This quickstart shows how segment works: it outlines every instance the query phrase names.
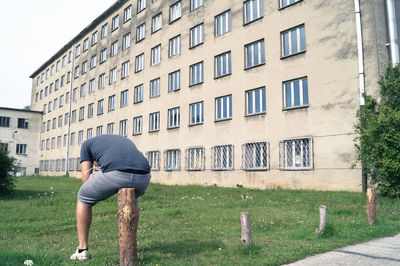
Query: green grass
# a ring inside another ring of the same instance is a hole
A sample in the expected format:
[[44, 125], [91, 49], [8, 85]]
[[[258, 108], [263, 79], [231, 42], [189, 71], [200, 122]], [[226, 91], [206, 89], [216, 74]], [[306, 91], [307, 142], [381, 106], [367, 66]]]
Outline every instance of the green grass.
[[[140, 264], [157, 265], [276, 265], [292, 262], [310, 255], [374, 238], [393, 235], [400, 231], [400, 200], [377, 199], [377, 225], [373, 227], [366, 224], [365, 203], [365, 193], [270, 190], [253, 190], [241, 188], [230, 188], [187, 186], [167, 186], [151, 184], [146, 195], [139, 200], [141, 214], [138, 232], [138, 258]], [[18, 179], [16, 192], [12, 196], [0, 197], [0, 265], [22, 265], [25, 260], [30, 259], [37, 265], [72, 265], [69, 257], [77, 246], [77, 240], [75, 222], [75, 210], [76, 196], [80, 186], [80, 180], [61, 177], [25, 177]], [[115, 196], [94, 206], [92, 227], [90, 233], [90, 251], [93, 258], [87, 262], [75, 264], [100, 265], [118, 265], [119, 261], [116, 209], [117, 204]], [[250, 211], [253, 240], [253, 244], [248, 249], [240, 246], [240, 213], [244, 211]], [[319, 222], [319, 207], [322, 203], [328, 206], [328, 219], [326, 233], [317, 236], [314, 232]]]

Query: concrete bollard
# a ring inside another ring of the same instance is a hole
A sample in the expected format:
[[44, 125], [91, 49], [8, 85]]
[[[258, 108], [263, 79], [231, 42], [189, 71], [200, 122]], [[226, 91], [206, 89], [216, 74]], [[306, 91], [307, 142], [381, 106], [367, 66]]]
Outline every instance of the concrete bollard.
[[327, 213], [327, 207], [325, 205], [321, 205], [319, 206], [320, 220], [319, 227], [317, 228], [315, 232], [318, 234], [320, 234], [324, 232], [325, 230], [327, 218], [326, 219]]
[[376, 193], [374, 188], [368, 188], [367, 191], [367, 223], [372, 226], [376, 224]]
[[240, 214], [241, 226], [241, 242], [244, 247], [248, 247], [251, 244], [252, 240], [251, 230], [250, 213], [248, 212], [243, 212]]
[[136, 235], [139, 216], [138, 215], [135, 203], [135, 190], [132, 188], [123, 188], [118, 190], [118, 220], [119, 238], [120, 260], [120, 266], [126, 266], [137, 265], [137, 248]]

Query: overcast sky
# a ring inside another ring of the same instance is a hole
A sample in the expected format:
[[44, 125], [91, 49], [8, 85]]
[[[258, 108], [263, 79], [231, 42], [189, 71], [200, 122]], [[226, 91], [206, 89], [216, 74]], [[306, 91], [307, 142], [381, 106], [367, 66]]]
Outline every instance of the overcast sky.
[[22, 108], [30, 104], [31, 90], [31, 80], [29, 76], [66, 44], [97, 17], [117, 0], [21, 0], [19, 1], [2, 1], [0, 16], [0, 32], [1, 36], [0, 47], [0, 107]]

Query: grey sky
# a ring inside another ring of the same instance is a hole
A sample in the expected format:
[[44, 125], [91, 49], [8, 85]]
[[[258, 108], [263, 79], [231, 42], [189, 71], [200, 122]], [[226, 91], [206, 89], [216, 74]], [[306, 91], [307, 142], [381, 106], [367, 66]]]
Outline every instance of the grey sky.
[[35, 0], [7, 1], [3, 0], [0, 15], [0, 27], [1, 31], [0, 52], [0, 107], [22, 108], [27, 105], [30, 105], [31, 89], [31, 79], [28, 77], [68, 42], [95, 19], [99, 15], [114, 3], [117, 0]]

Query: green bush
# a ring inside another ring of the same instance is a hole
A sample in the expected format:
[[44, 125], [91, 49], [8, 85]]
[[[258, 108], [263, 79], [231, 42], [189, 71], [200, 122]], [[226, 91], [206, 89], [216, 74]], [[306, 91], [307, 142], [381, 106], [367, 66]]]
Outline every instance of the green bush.
[[358, 123], [355, 127], [356, 131], [360, 135], [356, 139], [356, 143], [357, 159], [361, 161], [367, 173], [369, 174], [371, 183], [377, 187], [377, 190], [381, 195], [389, 197], [400, 197], [400, 68], [397, 66], [393, 68], [388, 66], [385, 76], [379, 81], [381, 98], [380, 102], [368, 95], [365, 95], [365, 105], [357, 112]]
[[9, 157], [7, 153], [1, 150], [0, 151], [0, 195], [2, 195], [10, 193], [14, 190], [14, 187], [15, 179], [11, 174], [14, 168], [14, 164], [15, 160], [14, 158]]

